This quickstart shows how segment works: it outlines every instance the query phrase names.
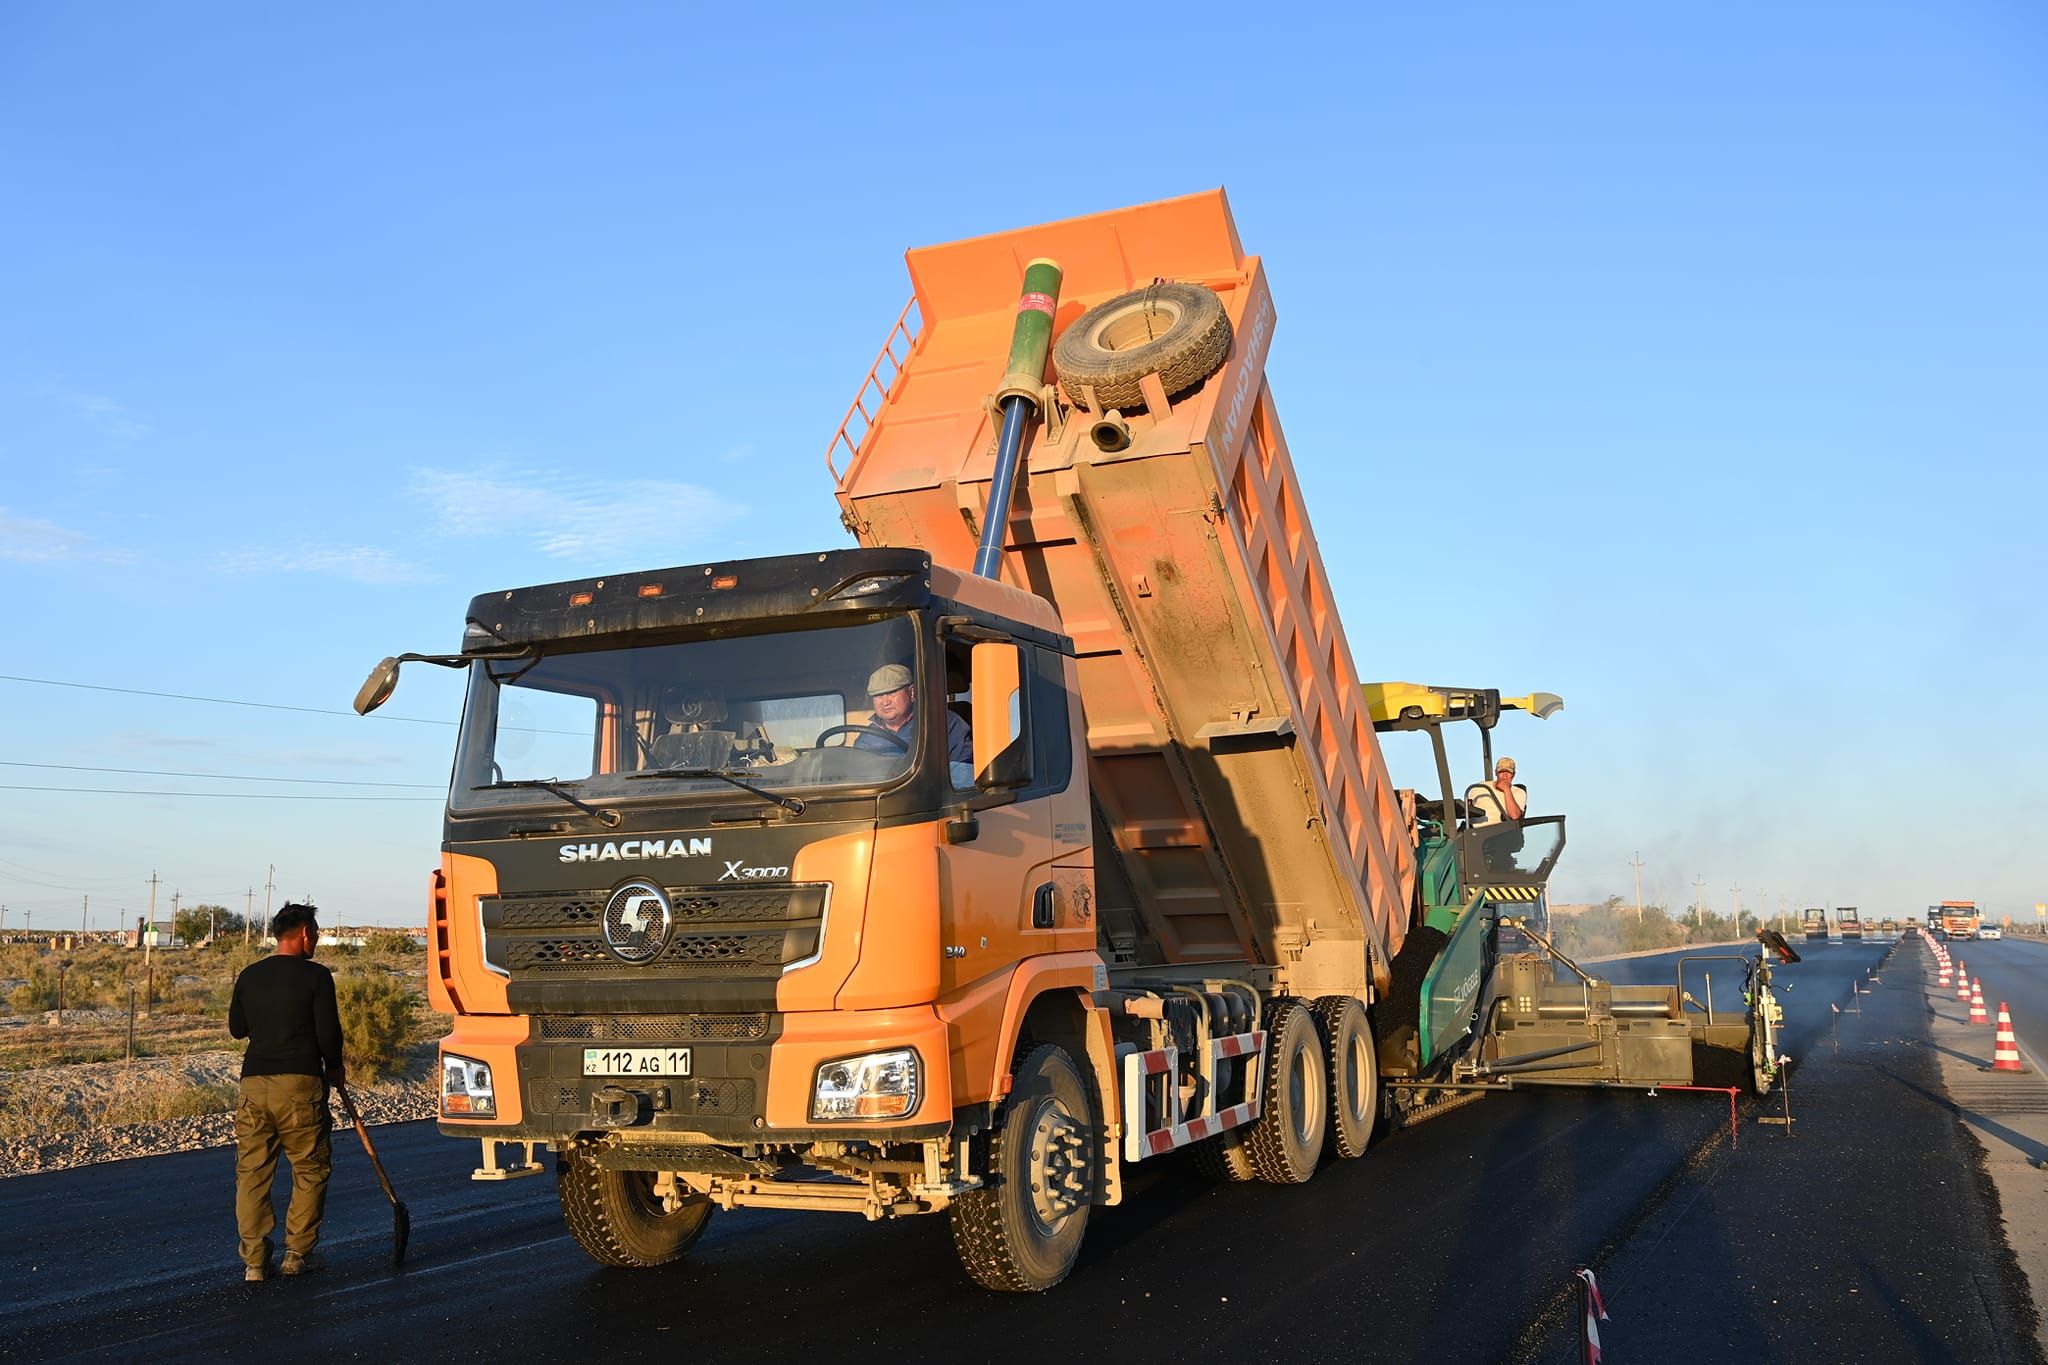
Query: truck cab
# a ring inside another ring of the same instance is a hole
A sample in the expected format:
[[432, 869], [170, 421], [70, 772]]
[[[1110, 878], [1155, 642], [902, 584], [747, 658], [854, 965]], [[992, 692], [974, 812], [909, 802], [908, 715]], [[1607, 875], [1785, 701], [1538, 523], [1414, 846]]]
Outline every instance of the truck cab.
[[[998, 1006], [1015, 972], [1072, 953], [1076, 987], [1092, 987], [1094, 926], [1083, 914], [1088, 856], [1086, 795], [1076, 787], [1071, 649], [1040, 599], [933, 565], [917, 552], [852, 550], [650, 571], [480, 595], [469, 608], [467, 690], [436, 892], [436, 1007], [459, 1009], [444, 1051], [468, 1078], [489, 1077], [489, 1098], [443, 1118], [443, 1130], [521, 1140], [572, 1138], [595, 1125], [736, 1140], [817, 1130], [886, 1138], [933, 1135], [992, 1098], [1000, 1069], [992, 1054], [948, 1047], [938, 1005], [975, 980]], [[868, 690], [879, 674], [900, 707], [891, 727]], [[987, 998], [951, 1022], [992, 1031]]]

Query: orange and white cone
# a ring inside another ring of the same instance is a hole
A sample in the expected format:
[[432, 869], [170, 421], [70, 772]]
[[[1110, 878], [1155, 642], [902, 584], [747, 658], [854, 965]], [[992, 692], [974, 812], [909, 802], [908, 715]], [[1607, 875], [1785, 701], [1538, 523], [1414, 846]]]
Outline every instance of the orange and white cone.
[[1951, 972], [1951, 967], [1945, 959], [1941, 964], [1938, 980], [1938, 987], [1945, 989], [1952, 985]]
[[1990, 1020], [1986, 1011], [1985, 1003], [1981, 988], [1981, 979], [1972, 983], [1971, 1000], [1971, 1007], [1968, 1020], [1969, 1024], [1989, 1024]]
[[1959, 960], [1957, 968], [1957, 1000], [1967, 1003], [1970, 999], [1970, 993], [1969, 978], [1965, 967]]
[[2022, 1072], [2028, 1070], [2021, 1062], [2016, 1040], [2006, 1002], [2001, 1001], [1999, 1012], [1994, 1057], [1990, 1070]]

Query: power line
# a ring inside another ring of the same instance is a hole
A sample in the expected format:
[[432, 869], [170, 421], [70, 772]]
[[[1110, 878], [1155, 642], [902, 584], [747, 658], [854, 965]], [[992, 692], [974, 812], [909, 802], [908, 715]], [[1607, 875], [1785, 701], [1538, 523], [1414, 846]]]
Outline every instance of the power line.
[[75, 892], [91, 890], [89, 886], [48, 881], [24, 875], [10, 870], [0, 869], [0, 878], [10, 881], [39, 886], [51, 889]]
[[[131, 877], [79, 878], [73, 879], [84, 884], [68, 888], [80, 890], [102, 887], [126, 886], [145, 881], [139, 875]], [[0, 857], [0, 870], [11, 869], [38, 877], [63, 877], [69, 874], [21, 863], [17, 860]]]
[[[355, 711], [222, 698], [11, 675], [0, 674], [0, 681], [12, 682], [141, 696], [310, 714], [357, 718]], [[442, 719], [410, 717], [373, 712], [375, 719], [453, 727], [457, 722]]]
[[[360, 718], [355, 711], [223, 698], [11, 675], [0, 674], [0, 681], [187, 701], [356, 719]], [[379, 711], [370, 713], [370, 719], [452, 727], [460, 723], [452, 720], [394, 715]], [[501, 731], [582, 736], [583, 732], [522, 726], [499, 725]]]
[[214, 780], [240, 780], [281, 783], [362, 786], [427, 790], [443, 790], [439, 784], [409, 783], [361, 780], [319, 779], [267, 776], [251, 774], [227, 774], [174, 770], [143, 770], [123, 768], [0, 760], [0, 766], [55, 770], [118, 774], [184, 777]]
[[110, 794], [285, 801], [426, 802], [440, 800], [433, 797], [411, 797], [391, 796], [210, 792], [66, 787], [11, 784], [0, 784], [0, 790], [12, 790], [85, 794]]

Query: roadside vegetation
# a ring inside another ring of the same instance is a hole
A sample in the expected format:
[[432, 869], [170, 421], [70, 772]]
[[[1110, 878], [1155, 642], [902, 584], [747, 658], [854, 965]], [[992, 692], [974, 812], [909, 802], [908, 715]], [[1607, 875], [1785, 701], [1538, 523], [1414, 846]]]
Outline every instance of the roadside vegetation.
[[[227, 1036], [227, 1014], [235, 975], [266, 952], [236, 940], [201, 948], [142, 953], [102, 944], [62, 952], [32, 944], [0, 944], [0, 1072], [122, 1058], [125, 1054], [131, 992], [135, 1011], [135, 1054], [140, 1058], [240, 1046]], [[448, 1019], [426, 1009], [424, 956], [405, 935], [377, 935], [364, 947], [322, 944], [318, 959], [333, 969], [352, 1060], [385, 1065], [411, 1043], [436, 1039], [446, 1033]], [[47, 1021], [62, 1004], [62, 1022]]]

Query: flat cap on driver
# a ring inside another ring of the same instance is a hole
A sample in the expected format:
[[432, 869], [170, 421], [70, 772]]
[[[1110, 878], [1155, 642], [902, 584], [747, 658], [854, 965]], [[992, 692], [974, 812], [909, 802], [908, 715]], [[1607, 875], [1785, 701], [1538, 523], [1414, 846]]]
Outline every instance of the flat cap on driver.
[[876, 669], [869, 677], [867, 691], [871, 697], [877, 697], [911, 685], [913, 681], [911, 670], [903, 664], [889, 664]]

